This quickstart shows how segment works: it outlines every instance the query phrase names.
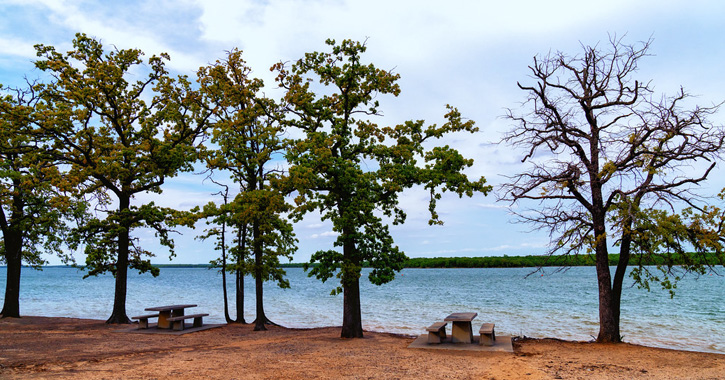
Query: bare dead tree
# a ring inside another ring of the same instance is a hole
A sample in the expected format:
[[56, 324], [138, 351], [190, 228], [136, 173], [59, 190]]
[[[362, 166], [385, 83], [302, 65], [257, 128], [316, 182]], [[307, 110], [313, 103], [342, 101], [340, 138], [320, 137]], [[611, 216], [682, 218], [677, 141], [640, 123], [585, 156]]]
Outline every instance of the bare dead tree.
[[[503, 141], [526, 152], [522, 162], [528, 162], [532, 167], [523, 173], [510, 177], [499, 194], [500, 199], [520, 206], [535, 205], [514, 210], [519, 217], [536, 229], [547, 230], [552, 240], [549, 254], [594, 254], [599, 292], [599, 311], [600, 327], [597, 342], [620, 342], [620, 305], [623, 279], [633, 254], [657, 254], [662, 252], [663, 244], [648, 246], [638, 225], [662, 225], [680, 205], [699, 208], [701, 198], [692, 191], [694, 186], [704, 181], [714, 168], [725, 138], [725, 127], [712, 125], [708, 120], [721, 106], [685, 108], [691, 97], [682, 89], [673, 97], [655, 97], [650, 84], [633, 79], [641, 59], [647, 55], [652, 40], [633, 45], [624, 44], [621, 38], [611, 37], [605, 49], [582, 45], [583, 55], [573, 57], [560, 52], [534, 58], [530, 69], [535, 85], [517, 85], [528, 94], [520, 115], [509, 109], [506, 116], [517, 125], [503, 137]], [[612, 276], [609, 265], [608, 246], [619, 245], [619, 260]], [[672, 246], [682, 253], [688, 239], [674, 239]], [[675, 234], [674, 230], [658, 229], [659, 234]]]

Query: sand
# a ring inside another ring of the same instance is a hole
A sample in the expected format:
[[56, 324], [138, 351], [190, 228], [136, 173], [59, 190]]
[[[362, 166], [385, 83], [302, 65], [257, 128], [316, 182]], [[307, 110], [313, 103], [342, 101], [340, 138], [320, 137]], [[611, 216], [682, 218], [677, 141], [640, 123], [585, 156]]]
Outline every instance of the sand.
[[364, 339], [340, 339], [340, 328], [290, 329], [272, 326], [268, 331], [254, 332], [251, 325], [232, 325], [184, 335], [155, 335], [118, 332], [125, 327], [106, 324], [102, 321], [63, 318], [25, 317], [0, 320], [0, 379], [356, 379], [655, 379], [725, 379], [725, 355], [671, 350], [626, 344], [597, 344], [546, 339], [540, 340], [525, 339], [514, 341], [514, 353], [451, 351], [407, 348], [414, 338], [382, 333], [367, 332]]

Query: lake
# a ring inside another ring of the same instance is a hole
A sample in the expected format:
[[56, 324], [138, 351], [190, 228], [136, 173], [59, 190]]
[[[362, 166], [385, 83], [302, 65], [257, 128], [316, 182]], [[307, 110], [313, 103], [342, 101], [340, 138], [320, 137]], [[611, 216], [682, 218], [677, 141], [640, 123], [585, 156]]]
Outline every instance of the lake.
[[[425, 334], [425, 327], [453, 312], [478, 312], [473, 326], [486, 322], [495, 322], [497, 333], [533, 337], [548, 337], [585, 341], [593, 339], [598, 334], [598, 303], [594, 267], [576, 267], [563, 272], [553, 268], [532, 275], [532, 268], [478, 269], [404, 269], [391, 283], [380, 286], [371, 285], [365, 277], [369, 270], [364, 270], [361, 292], [363, 326], [366, 330], [413, 335]], [[626, 342], [661, 347], [725, 354], [725, 276], [705, 275], [698, 278], [690, 275], [679, 283], [675, 297], [671, 299], [667, 291], [657, 289], [650, 292], [632, 286], [632, 279], [626, 280], [622, 301], [621, 332]], [[75, 268], [51, 267], [39, 272], [23, 267], [20, 307], [22, 315], [107, 319], [112, 309], [114, 278], [109, 275], [82, 279], [83, 272]], [[144, 314], [144, 307], [188, 303], [198, 304], [197, 311], [211, 314], [206, 320], [212, 323], [224, 323], [221, 275], [217, 270], [200, 268], [162, 268], [158, 278], [131, 271], [129, 275], [127, 310], [129, 316]], [[291, 289], [279, 289], [271, 283], [265, 283], [265, 310], [269, 319], [283, 326], [299, 328], [342, 325], [342, 295], [332, 297], [329, 292], [338, 284], [331, 279], [327, 284], [310, 277], [300, 268], [287, 268]], [[248, 322], [254, 319], [254, 294], [253, 279], [246, 277], [245, 317]], [[233, 317], [233, 278], [228, 278], [231, 312]], [[1, 268], [0, 281], [3, 297], [6, 278], [5, 268]]]

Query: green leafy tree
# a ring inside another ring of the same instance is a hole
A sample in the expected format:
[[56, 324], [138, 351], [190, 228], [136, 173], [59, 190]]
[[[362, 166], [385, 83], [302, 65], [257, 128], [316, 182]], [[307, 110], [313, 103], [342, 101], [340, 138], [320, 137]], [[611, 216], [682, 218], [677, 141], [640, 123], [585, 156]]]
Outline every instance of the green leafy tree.
[[[173, 251], [173, 242], [169, 234], [172, 230], [169, 224], [180, 213], [149, 203], [133, 206], [131, 202], [135, 195], [147, 192], [160, 193], [165, 180], [182, 171], [192, 170], [192, 164], [197, 158], [197, 145], [205, 124], [205, 116], [199, 106], [198, 97], [185, 77], [172, 78], [165, 68], [166, 54], [149, 58], [145, 66], [140, 50], [134, 49], [105, 51], [101, 42], [78, 33], [73, 42], [73, 49], [65, 54], [58, 53], [53, 46], [36, 45], [38, 60], [35, 65], [55, 78], [43, 95], [48, 107], [47, 117], [42, 123], [44, 132], [53, 139], [58, 159], [70, 166], [69, 175], [87, 183], [90, 191], [99, 196], [95, 218], [82, 226], [75, 232], [75, 243], [85, 245], [86, 261], [91, 276], [110, 271], [116, 278], [113, 312], [106, 323], [130, 323], [125, 310], [128, 267], [158, 275], [158, 271], [145, 256], [154, 256], [141, 247], [131, 235], [132, 229], [144, 227], [154, 229], [160, 243]], [[115, 200], [116, 207], [108, 207]]]
[[[198, 239], [203, 240], [215, 238], [215, 250], [222, 252], [220, 257], [211, 261], [212, 267], [221, 268], [224, 309], [226, 323], [246, 323], [244, 316], [244, 277], [247, 272], [246, 261], [248, 254], [246, 247], [247, 225], [238, 226], [236, 238], [232, 239], [232, 245], [228, 244], [228, 229], [236, 227], [232, 216], [236, 214], [233, 209], [234, 205], [229, 203], [229, 186], [211, 180], [224, 189], [214, 194], [222, 197], [223, 201], [221, 205], [211, 202], [204, 206], [202, 210], [194, 209], [199, 219], [206, 219], [206, 223], [210, 225]], [[235, 296], [236, 318], [231, 318], [229, 310], [226, 272], [231, 273], [235, 278]]]
[[[518, 125], [503, 138], [513, 146], [523, 148], [526, 154], [523, 160], [531, 162], [531, 170], [515, 175], [502, 189], [502, 198], [515, 204], [530, 200], [538, 201], [535, 207], [514, 210], [523, 220], [548, 231], [553, 238], [550, 254], [559, 252], [565, 255], [590, 254], [594, 256], [598, 285], [600, 329], [597, 342], [620, 342], [620, 307], [623, 281], [630, 263], [640, 266], [634, 270], [635, 280], [647, 287], [649, 280], [654, 280], [671, 289], [676, 276], [667, 277], [675, 253], [685, 254], [690, 246], [706, 247], [704, 230], [697, 231], [694, 219], [675, 216], [676, 204], [702, 209], [692, 188], [706, 180], [714, 167], [725, 138], [725, 128], [710, 123], [708, 119], [720, 106], [685, 108], [689, 98], [683, 89], [673, 97], [655, 97], [649, 83], [633, 79], [641, 59], [647, 55], [650, 41], [635, 45], [622, 44], [621, 39], [612, 38], [607, 48], [583, 46], [583, 55], [571, 57], [561, 52], [535, 59], [530, 68], [535, 85], [519, 85], [528, 95], [528, 112], [518, 116], [509, 110], [508, 117]], [[662, 275], [654, 275], [641, 265], [651, 260], [652, 256], [663, 258]], [[619, 246], [619, 256], [612, 274], [607, 250], [612, 246]], [[696, 268], [685, 264], [684, 270]]]
[[35, 127], [39, 110], [39, 100], [35, 87], [30, 84], [26, 89], [7, 89], [0, 86], [0, 177], [0, 228], [3, 238], [0, 244], [0, 263], [7, 264], [7, 273], [4, 303], [0, 317], [20, 317], [20, 277], [23, 263], [38, 269], [46, 262], [42, 253], [56, 253], [65, 263], [72, 262], [72, 257], [62, 251], [62, 247], [69, 230], [68, 223], [83, 212], [83, 202], [76, 201], [71, 192], [74, 188], [59, 171], [55, 161], [45, 153], [47, 145]]
[[229, 214], [228, 219], [238, 232], [238, 257], [244, 257], [248, 248], [252, 260], [247, 266], [255, 279], [256, 309], [255, 330], [266, 330], [265, 324], [270, 323], [264, 312], [263, 301], [263, 282], [270, 280], [276, 281], [283, 288], [290, 286], [284, 277], [285, 271], [279, 267], [281, 257], [291, 258], [296, 248], [296, 242], [291, 224], [281, 215], [289, 210], [284, 195], [273, 184], [281, 173], [272, 165], [276, 155], [278, 160], [285, 147], [282, 139], [283, 127], [278, 121], [277, 107], [274, 102], [260, 95], [263, 85], [262, 80], [250, 77], [251, 70], [243, 60], [241, 51], [234, 50], [228, 53], [227, 59], [200, 69], [199, 76], [200, 90], [208, 107], [211, 111], [212, 137], [210, 141], [219, 148], [208, 150], [205, 157], [209, 170], [228, 172], [232, 180], [239, 186], [240, 192], [221, 211]]
[[[405, 189], [420, 184], [430, 191], [431, 224], [441, 223], [436, 212], [436, 202], [446, 190], [471, 197], [476, 192], [489, 193], [484, 177], [472, 182], [462, 172], [473, 163], [448, 146], [438, 146], [426, 151], [424, 144], [452, 132], [476, 132], [473, 121], [463, 121], [458, 111], [449, 106], [445, 124], [424, 126], [424, 120], [410, 121], [391, 127], [381, 127], [367, 118], [380, 115], [378, 97], [384, 94], [398, 95], [400, 91], [397, 81], [400, 76], [361, 62], [366, 48], [362, 43], [346, 40], [338, 45], [332, 40], [327, 40], [332, 51], [309, 53], [288, 68], [281, 64], [276, 65], [278, 83], [286, 90], [285, 100], [290, 115], [288, 123], [303, 133], [304, 137], [293, 142], [287, 152], [287, 159], [291, 165], [287, 186], [296, 192], [294, 216], [298, 221], [308, 212], [316, 211], [333, 224], [333, 230], [339, 234], [334, 245], [342, 250], [318, 251], [311, 256], [311, 263], [318, 262], [309, 273], [324, 281], [336, 275], [341, 283], [332, 293], [344, 295], [342, 338], [362, 337], [359, 280], [363, 263], [367, 262], [373, 268], [368, 279], [377, 285], [389, 282], [405, 263], [406, 256], [395, 244], [383, 217], [391, 218], [394, 224], [404, 223], [406, 215], [398, 205], [399, 194]], [[320, 84], [325, 95], [317, 95], [312, 91], [315, 81]]]
[[[619, 212], [625, 215], [634, 214], [633, 221], [628, 231], [631, 242], [631, 260], [634, 264], [631, 275], [638, 286], [649, 291], [653, 282], [670, 292], [670, 296], [674, 297], [678, 281], [686, 274], [702, 275], [715, 270], [716, 265], [725, 265], [725, 211], [714, 205], [705, 205], [701, 207], [687, 207], [679, 213], [666, 210], [643, 208], [635, 211]], [[718, 197], [721, 201], [725, 197], [725, 193], [721, 192]]]

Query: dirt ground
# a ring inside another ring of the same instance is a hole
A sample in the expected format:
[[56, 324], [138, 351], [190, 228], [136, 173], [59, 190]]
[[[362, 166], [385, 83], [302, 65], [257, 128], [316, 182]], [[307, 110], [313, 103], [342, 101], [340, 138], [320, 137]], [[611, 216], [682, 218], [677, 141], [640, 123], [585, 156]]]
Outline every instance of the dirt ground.
[[725, 379], [725, 355], [668, 350], [625, 344], [598, 344], [544, 340], [519, 340], [514, 343], [515, 353], [449, 351], [406, 348], [414, 338], [367, 332], [364, 339], [340, 339], [340, 328], [294, 329], [271, 327], [268, 331], [254, 332], [251, 325], [232, 325], [179, 336], [125, 333], [119, 325], [106, 325], [103, 321], [62, 318], [25, 317], [0, 320], [0, 379], [352, 379], [608, 379]]

